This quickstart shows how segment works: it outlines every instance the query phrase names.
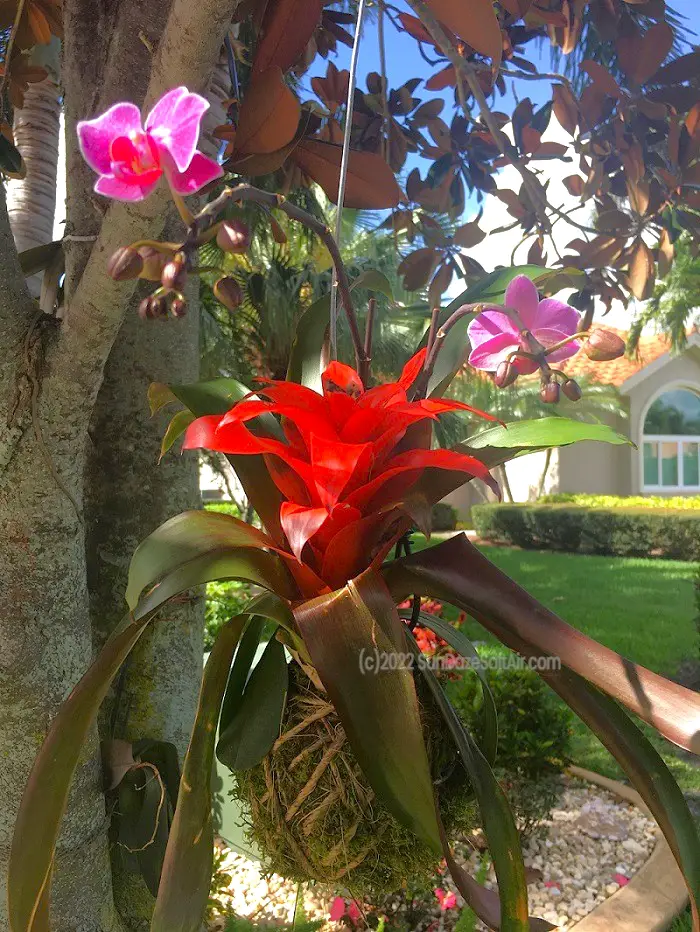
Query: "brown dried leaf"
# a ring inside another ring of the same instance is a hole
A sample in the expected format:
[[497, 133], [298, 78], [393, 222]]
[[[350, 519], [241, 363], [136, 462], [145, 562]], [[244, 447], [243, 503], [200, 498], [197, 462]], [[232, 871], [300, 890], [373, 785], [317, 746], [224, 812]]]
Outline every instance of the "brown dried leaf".
[[642, 239], [638, 238], [632, 250], [629, 262], [629, 285], [633, 295], [639, 300], [645, 300], [650, 297], [654, 284], [655, 263], [653, 253]]
[[235, 155], [264, 154], [275, 152], [289, 143], [293, 138], [298, 128], [301, 110], [297, 98], [285, 83], [280, 68], [275, 66], [263, 72], [255, 74], [247, 90], [241, 106], [239, 121], [235, 142], [236, 146]]

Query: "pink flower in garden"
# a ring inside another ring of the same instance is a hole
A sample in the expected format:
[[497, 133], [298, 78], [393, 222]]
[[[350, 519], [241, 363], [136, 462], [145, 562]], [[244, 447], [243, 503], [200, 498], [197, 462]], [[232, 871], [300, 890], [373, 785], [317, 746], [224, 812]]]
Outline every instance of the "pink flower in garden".
[[626, 886], [630, 882], [628, 877], [623, 874], [619, 873], [615, 873], [613, 876], [613, 881], [621, 887]]
[[[504, 306], [516, 312], [525, 329], [530, 331], [536, 340], [545, 347], [549, 347], [573, 335], [578, 329], [580, 320], [578, 312], [572, 307], [554, 298], [540, 299], [534, 283], [526, 276], [520, 275], [513, 279], [506, 291]], [[468, 363], [474, 368], [493, 371], [514, 351], [519, 349], [529, 351], [518, 326], [508, 315], [494, 307], [490, 307], [469, 324], [468, 333], [472, 348]], [[574, 355], [580, 348], [580, 341], [572, 341], [546, 357], [549, 363], [559, 362]], [[533, 373], [537, 368], [534, 362], [522, 357], [515, 357], [513, 363], [521, 374]]]
[[333, 899], [329, 915], [329, 919], [334, 922], [338, 922], [345, 916], [346, 910], [346, 905], [343, 897], [338, 896]]
[[120, 200], [129, 201], [142, 200], [152, 192], [164, 173], [174, 193], [181, 195], [192, 194], [224, 174], [221, 165], [197, 151], [201, 118], [210, 105], [203, 97], [189, 92], [185, 86], [168, 91], [154, 106], [143, 125], [139, 109], [132, 102], [117, 103], [96, 119], [78, 123], [77, 131], [80, 147], [85, 160], [100, 175], [94, 187], [97, 193]]
[[443, 912], [457, 907], [457, 899], [454, 892], [448, 892], [440, 888], [436, 888], [434, 892], [440, 904], [440, 908]]

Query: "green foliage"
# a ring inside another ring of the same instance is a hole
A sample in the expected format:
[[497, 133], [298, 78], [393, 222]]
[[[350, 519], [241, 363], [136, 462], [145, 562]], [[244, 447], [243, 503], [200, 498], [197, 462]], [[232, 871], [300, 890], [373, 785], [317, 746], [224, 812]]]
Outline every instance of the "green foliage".
[[475, 505], [472, 510], [475, 529], [482, 539], [529, 548], [552, 549], [580, 553], [622, 556], [650, 556], [692, 561], [700, 560], [700, 515], [691, 510], [654, 509], [586, 508], [553, 504], [509, 505]]
[[558, 493], [543, 496], [538, 500], [538, 504], [565, 504], [588, 508], [615, 508], [681, 510], [700, 510], [700, 496], [619, 496], [584, 493]]
[[455, 530], [457, 526], [458, 512], [454, 507], [444, 502], [440, 502], [433, 506], [432, 511], [432, 530], [438, 532]]
[[236, 615], [241, 613], [250, 600], [251, 596], [251, 588], [250, 584], [238, 581], [218, 582], [208, 584], [206, 592], [205, 625], [204, 643], [205, 651], [210, 651], [218, 633], [226, 622]]
[[[530, 669], [515, 655], [501, 647], [480, 646], [479, 655], [487, 670], [487, 676], [498, 714], [499, 736], [495, 770], [512, 805], [521, 830], [526, 834], [531, 833], [549, 814], [558, 794], [558, 777], [570, 762], [571, 714], [555, 697], [535, 671]], [[479, 712], [481, 696], [476, 677], [468, 671], [447, 684], [448, 696], [459, 714], [481, 742], [482, 718]]]
[[633, 321], [628, 341], [630, 351], [636, 350], [642, 334], [646, 326], [652, 323], [662, 332], [666, 334], [675, 350], [681, 350], [687, 345], [687, 330], [700, 305], [700, 260], [691, 238], [685, 235], [676, 245], [676, 254], [674, 262], [666, 277], [657, 283], [652, 298], [644, 304]]

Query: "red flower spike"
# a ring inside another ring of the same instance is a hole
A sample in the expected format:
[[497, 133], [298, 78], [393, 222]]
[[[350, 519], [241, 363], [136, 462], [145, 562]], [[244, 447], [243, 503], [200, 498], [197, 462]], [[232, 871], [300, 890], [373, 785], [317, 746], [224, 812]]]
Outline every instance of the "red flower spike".
[[[187, 429], [184, 448], [202, 447], [236, 455], [262, 455], [270, 477], [284, 497], [279, 518], [289, 549], [283, 554], [304, 598], [339, 587], [368, 568], [381, 562], [399, 538], [417, 522], [425, 528], [431, 505], [474, 476], [499, 491], [487, 468], [477, 458], [453, 450], [431, 449], [432, 425], [444, 412], [464, 410], [497, 420], [461, 402], [444, 399], [408, 400], [407, 392], [424, 367], [424, 349], [407, 362], [399, 381], [366, 389], [355, 369], [334, 361], [322, 375], [323, 395], [292, 382], [261, 380], [255, 397], [244, 398], [225, 414], [200, 418]], [[252, 432], [246, 424], [264, 413], [279, 416], [287, 443]]]

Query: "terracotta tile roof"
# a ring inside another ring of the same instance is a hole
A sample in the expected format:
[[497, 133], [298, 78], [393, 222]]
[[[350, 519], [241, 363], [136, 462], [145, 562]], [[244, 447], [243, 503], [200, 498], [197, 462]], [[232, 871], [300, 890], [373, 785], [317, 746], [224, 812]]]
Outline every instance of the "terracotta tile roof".
[[[627, 356], [608, 362], [593, 362], [582, 352], [563, 363], [560, 368], [573, 378], [585, 377], [593, 381], [619, 387], [629, 378], [669, 350], [670, 344], [665, 335], [650, 335], [641, 337], [636, 356], [631, 358]], [[603, 324], [602, 328], [615, 332], [626, 341], [628, 333]]]

